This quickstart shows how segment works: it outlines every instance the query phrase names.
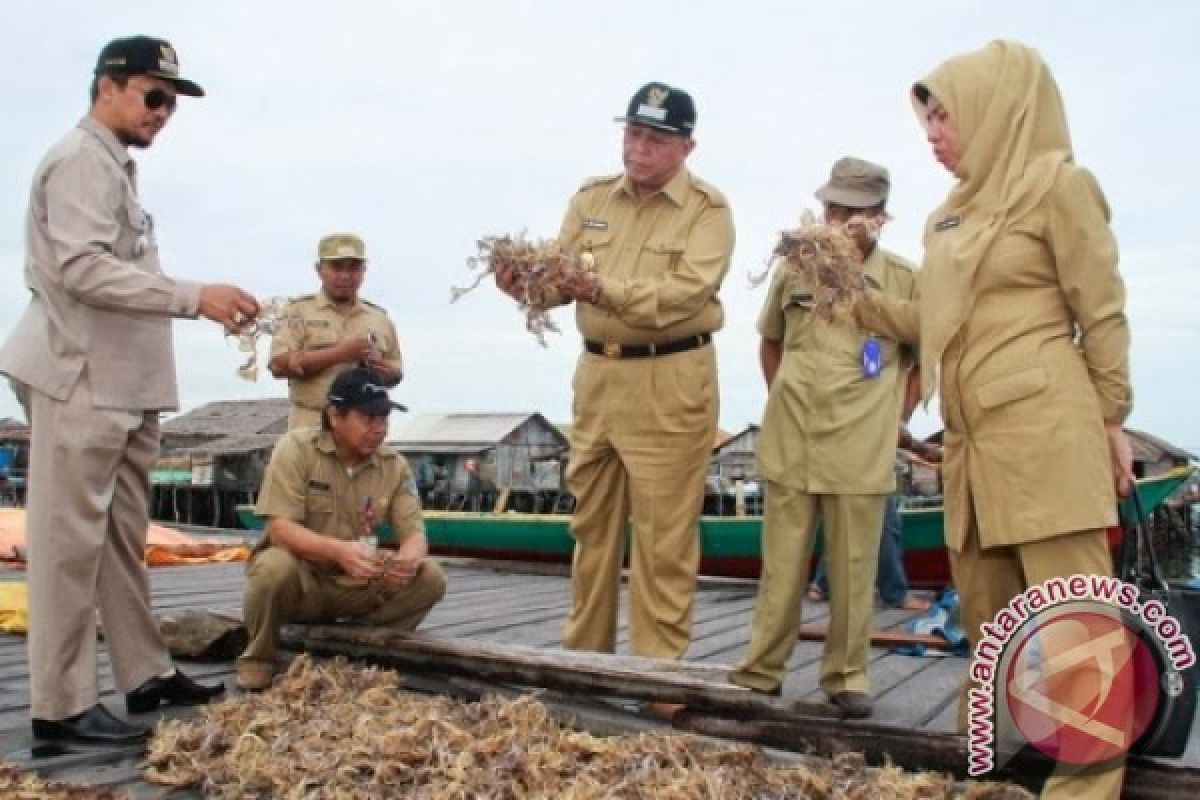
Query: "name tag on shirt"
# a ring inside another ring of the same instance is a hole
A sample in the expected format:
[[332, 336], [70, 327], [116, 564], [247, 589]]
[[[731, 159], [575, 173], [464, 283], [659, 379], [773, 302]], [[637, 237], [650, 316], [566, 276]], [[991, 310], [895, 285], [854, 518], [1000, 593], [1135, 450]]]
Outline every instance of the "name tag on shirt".
[[953, 215], [945, 218], [935, 224], [935, 232], [943, 232], [960, 226], [961, 222], [961, 216], [957, 215]]
[[883, 367], [883, 356], [881, 344], [876, 337], [868, 337], [863, 344], [861, 354], [862, 373], [864, 378], [871, 379], [877, 378], [881, 375]]
[[585, 217], [582, 222], [582, 226], [584, 229], [595, 230], [608, 230], [608, 223], [607, 221], [596, 218]]
[[309, 488], [321, 491], [330, 491], [331, 487], [329, 483], [311, 480], [307, 482]]

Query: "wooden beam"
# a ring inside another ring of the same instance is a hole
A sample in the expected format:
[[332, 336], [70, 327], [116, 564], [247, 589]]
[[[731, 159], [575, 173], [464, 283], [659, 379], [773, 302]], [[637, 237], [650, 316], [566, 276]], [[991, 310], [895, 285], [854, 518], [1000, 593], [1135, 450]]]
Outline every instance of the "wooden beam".
[[386, 628], [288, 625], [281, 631], [282, 646], [328, 656], [341, 655], [387, 666], [439, 674], [450, 673], [502, 683], [688, 705], [692, 707], [753, 714], [759, 718], [789, 717], [799, 711], [811, 716], [837, 717], [839, 710], [825, 703], [789, 703], [732, 685], [726, 679], [727, 667], [687, 662], [519, 646], [509, 646], [471, 640], [434, 638], [418, 634], [403, 635]]
[[[917, 731], [891, 726], [858, 721], [821, 719], [798, 716], [789, 720], [764, 720], [722, 717], [688, 709], [676, 714], [671, 720], [676, 728], [710, 736], [750, 741], [766, 746], [829, 757], [841, 752], [852, 751], [864, 753], [868, 764], [879, 766], [889, 762], [909, 770], [933, 770], [964, 778], [968, 757], [967, 739], [962, 735], [924, 730]], [[1178, 766], [1150, 759], [1132, 758], [1128, 760], [1121, 798], [1128, 800], [1162, 800], [1195, 796], [1200, 790], [1200, 769]], [[1005, 753], [995, 761], [1003, 765], [983, 779], [1010, 781], [1038, 791], [1054, 767], [1054, 761], [1027, 747], [1016, 753]]]
[[[942, 637], [929, 634], [918, 634], [905, 631], [872, 629], [870, 633], [870, 644], [882, 647], [889, 647], [913, 645], [922, 645], [929, 648], [944, 651], [950, 651], [954, 649], [948, 641]], [[798, 637], [800, 640], [815, 641], [824, 641], [828, 634], [827, 624], [806, 624], [801, 627]]]

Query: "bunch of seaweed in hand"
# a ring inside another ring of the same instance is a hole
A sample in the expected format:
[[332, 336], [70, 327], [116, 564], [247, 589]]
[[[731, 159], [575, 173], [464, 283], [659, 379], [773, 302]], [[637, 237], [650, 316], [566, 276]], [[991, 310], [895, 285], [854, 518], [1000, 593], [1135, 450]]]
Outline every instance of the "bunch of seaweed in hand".
[[236, 334], [226, 334], [237, 339], [238, 351], [249, 354], [247, 360], [237, 369], [236, 374], [242, 379], [253, 382], [258, 378], [258, 341], [265, 336], [273, 336], [283, 323], [283, 311], [287, 303], [287, 299], [275, 297], [259, 304], [259, 314], [254, 320], [248, 323]]
[[[855, 214], [843, 222], [822, 221], [809, 209], [802, 212], [797, 228], [783, 231], [772, 253], [771, 263], [781, 262], [783, 268], [802, 278], [812, 288], [816, 310], [829, 319], [838, 311], [850, 308], [864, 288], [863, 263], [865, 257], [858, 240], [876, 241], [886, 218], [877, 215]], [[752, 286], [760, 285], [769, 274], [769, 270], [759, 275], [749, 275]]]
[[489, 275], [495, 274], [500, 267], [506, 267], [512, 271], [519, 310], [524, 314], [527, 330], [534, 335], [542, 346], [546, 347], [545, 334], [550, 331], [560, 333], [559, 329], [546, 309], [572, 281], [578, 272], [587, 268], [586, 260], [567, 251], [553, 239], [529, 240], [523, 232], [516, 235], [487, 236], [477, 241], [477, 253], [467, 259], [468, 267], [477, 272], [474, 282], [465, 287], [451, 287], [451, 303], [476, 288]]

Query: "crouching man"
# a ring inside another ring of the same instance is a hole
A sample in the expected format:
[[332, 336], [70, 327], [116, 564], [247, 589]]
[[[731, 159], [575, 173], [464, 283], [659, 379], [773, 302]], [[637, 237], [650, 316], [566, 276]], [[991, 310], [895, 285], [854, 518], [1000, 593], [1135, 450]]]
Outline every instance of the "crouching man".
[[[365, 369], [355, 367], [340, 374], [331, 385], [319, 428], [292, 430], [277, 443], [264, 478], [256, 511], [268, 520], [264, 539], [248, 565], [244, 599], [244, 617], [251, 641], [236, 666], [236, 682], [242, 690], [256, 691], [268, 687], [274, 677], [280, 625], [295, 622], [312, 623], [344, 620], [412, 632], [445, 593], [445, 574], [429, 556], [415, 480], [405, 459], [383, 443], [390, 411], [405, 408], [391, 401], [380, 377]], [[396, 543], [396, 551], [376, 551], [372, 536], [388, 522]]]

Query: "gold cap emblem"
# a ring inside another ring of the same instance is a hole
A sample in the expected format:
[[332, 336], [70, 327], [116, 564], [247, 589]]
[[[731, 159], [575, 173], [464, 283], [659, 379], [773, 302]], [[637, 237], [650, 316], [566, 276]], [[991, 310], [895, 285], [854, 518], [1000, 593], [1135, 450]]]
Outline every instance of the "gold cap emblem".
[[653, 107], [661, 108], [669, 95], [669, 91], [661, 87], [653, 87], [648, 90], [646, 100], [646, 104]]

